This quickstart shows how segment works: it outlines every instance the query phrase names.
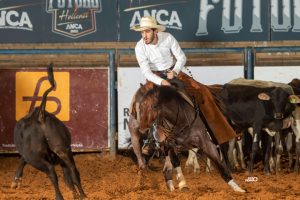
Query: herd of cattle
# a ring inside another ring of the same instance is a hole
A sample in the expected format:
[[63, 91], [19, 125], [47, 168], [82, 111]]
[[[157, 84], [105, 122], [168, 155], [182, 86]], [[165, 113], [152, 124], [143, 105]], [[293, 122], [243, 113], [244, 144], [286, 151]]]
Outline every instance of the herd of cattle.
[[[237, 79], [224, 85], [208, 86], [214, 95], [221, 110], [237, 133], [238, 137], [223, 144], [217, 144], [213, 142], [209, 129], [201, 115], [187, 95], [172, 87], [161, 87], [153, 91], [148, 91], [140, 103], [140, 121], [130, 117], [129, 124], [134, 150], [138, 158], [140, 167], [145, 168], [141, 152], [142, 148], [139, 144], [144, 127], [150, 127], [155, 122], [157, 126], [157, 133], [164, 133], [159, 142], [164, 148], [166, 159], [164, 170], [165, 177], [168, 187], [171, 191], [175, 188], [172, 182], [172, 168], [175, 168], [180, 181], [180, 188], [187, 188], [180, 166], [180, 162], [176, 154], [181, 148], [189, 150], [190, 154], [186, 166], [193, 166], [196, 172], [200, 168], [195, 153], [199, 150], [208, 156], [218, 168], [222, 177], [236, 192], [246, 192], [234, 182], [229, 171], [240, 167], [246, 170], [245, 153], [249, 155], [248, 172], [252, 174], [255, 157], [259, 149], [263, 148], [264, 156], [263, 161], [265, 174], [280, 170], [280, 158], [284, 148], [289, 154], [289, 167], [299, 171], [300, 147], [300, 107], [296, 104], [300, 104], [300, 79], [294, 79], [288, 84], [253, 80]], [[56, 199], [64, 199], [59, 188], [54, 165], [59, 164], [63, 168], [65, 184], [73, 191], [74, 199], [79, 196], [82, 200], [86, 196], [81, 185], [80, 176], [74, 161], [71, 149], [71, 136], [65, 125], [52, 114], [45, 110], [48, 95], [55, 87], [52, 63], [48, 68], [48, 77], [51, 87], [44, 93], [41, 106], [37, 108], [17, 122], [14, 132], [14, 141], [21, 156], [20, 163], [11, 187], [18, 188], [26, 162], [49, 176], [55, 188]], [[246, 147], [247, 140], [251, 134], [250, 147]], [[143, 117], [147, 118], [146, 124], [141, 124]], [[221, 162], [221, 154], [224, 158]], [[217, 149], [218, 145], [221, 153]], [[158, 135], [154, 135], [156, 139]]]
[[[238, 134], [238, 137], [230, 141], [226, 144], [221, 144], [221, 150], [224, 145], [228, 148], [223, 148], [223, 154], [230, 169], [234, 170], [238, 168], [246, 169], [245, 158], [244, 153], [248, 153], [249, 161], [247, 172], [252, 173], [253, 169], [254, 160], [258, 150], [262, 148], [263, 156], [264, 173], [269, 174], [281, 170], [281, 161], [280, 159], [284, 149], [287, 151], [289, 159], [289, 170], [299, 171], [300, 141], [300, 107], [296, 104], [300, 103], [298, 95], [300, 95], [300, 79], [293, 79], [290, 83], [286, 84], [271, 82], [240, 79], [236, 79], [225, 85], [219, 91], [213, 91], [220, 100], [223, 106], [223, 112]], [[197, 149], [192, 150], [194, 151], [189, 151], [189, 155], [186, 167], [194, 167], [194, 171], [199, 171], [199, 165], [196, 159], [195, 153]], [[249, 133], [251, 136], [251, 140], [246, 140]], [[294, 156], [296, 157], [295, 162], [294, 162]]]

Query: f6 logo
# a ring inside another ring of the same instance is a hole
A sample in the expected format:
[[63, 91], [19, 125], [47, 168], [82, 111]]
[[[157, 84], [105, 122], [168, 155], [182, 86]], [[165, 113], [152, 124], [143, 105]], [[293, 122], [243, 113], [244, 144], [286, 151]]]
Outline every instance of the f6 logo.
[[[36, 107], [40, 105], [42, 98], [42, 96], [47, 89], [50, 88], [50, 83], [48, 82], [47, 73], [45, 72], [16, 72], [16, 120], [20, 119], [30, 112]], [[46, 110], [54, 115], [62, 121], [69, 121], [70, 117], [70, 79], [69, 72], [54, 72], [54, 74], [56, 85], [56, 89], [49, 93], [47, 99]]]

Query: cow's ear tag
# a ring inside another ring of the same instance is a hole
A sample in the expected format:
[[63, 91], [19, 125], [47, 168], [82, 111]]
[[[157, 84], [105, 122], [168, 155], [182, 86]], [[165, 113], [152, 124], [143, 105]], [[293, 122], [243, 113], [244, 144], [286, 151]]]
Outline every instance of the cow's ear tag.
[[296, 104], [300, 103], [300, 98], [298, 96], [294, 95], [290, 95], [289, 98], [289, 102], [295, 104]]
[[265, 100], [266, 101], [270, 100], [270, 96], [265, 93], [260, 93], [259, 95], [258, 93], [258, 98], [261, 100]]

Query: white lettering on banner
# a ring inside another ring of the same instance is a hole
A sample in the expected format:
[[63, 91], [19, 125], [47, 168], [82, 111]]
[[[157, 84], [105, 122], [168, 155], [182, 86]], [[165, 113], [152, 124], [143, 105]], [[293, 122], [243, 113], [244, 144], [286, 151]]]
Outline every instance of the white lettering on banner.
[[89, 14], [90, 13], [86, 12], [79, 14], [75, 12], [73, 12], [68, 9], [67, 10], [63, 10], [61, 14], [58, 17], [60, 21], [65, 22], [73, 21], [78, 20], [82, 20], [87, 19], [89, 18]]
[[279, 23], [279, 4], [278, 0], [271, 0], [271, 25], [272, 29], [274, 32], [278, 31], [282, 31], [287, 32], [291, 27], [291, 17], [290, 8], [291, 10], [290, 0], [282, 0], [282, 8], [283, 6], [282, 13], [282, 24]]
[[81, 143], [74, 143], [70, 145], [72, 146], [70, 147], [82, 148], [83, 146], [83, 144]]
[[58, 8], [64, 8], [65, 6], [65, 1], [59, 0], [58, 0], [57, 4]]
[[83, 29], [81, 25], [82, 24], [67, 24], [66, 30], [71, 30], [69, 29], [73, 30], [71, 29], [77, 29], [75, 30], [81, 29], [82, 30]]
[[[96, 9], [100, 9], [100, 5], [99, 0], [55, 0], [49, 0], [48, 3], [48, 10], [52, 10], [58, 8], [58, 9], [73, 8], [81, 8]], [[55, 3], [56, 1], [56, 5]]]
[[261, 24], [261, 0], [253, 0], [253, 5], [252, 20], [252, 24], [250, 32], [262, 32], [263, 30]]
[[294, 0], [294, 26], [292, 30], [294, 32], [300, 32], [300, 1], [298, 0]]
[[230, 25], [230, 14], [231, 2], [233, 1], [229, 0], [225, 0], [223, 1], [223, 5], [222, 24], [222, 28], [221, 28], [224, 32], [225, 33], [239, 33], [242, 28], [243, 28], [242, 23], [242, 0], [235, 0], [234, 13], [234, 25]]
[[174, 29], [182, 30], [182, 24], [178, 15], [177, 11], [171, 11], [171, 13], [167, 10], [162, 9], [160, 10], [155, 10], [155, 9], [150, 11], [146, 10], [143, 10], [143, 15], [141, 15], [140, 11], [135, 11], [132, 18], [130, 25], [130, 27], [139, 24], [140, 20], [142, 16], [151, 16], [155, 18], [159, 24], [166, 26], [167, 28]]
[[[234, 0], [235, 3], [233, 12], [234, 14], [234, 24], [230, 26], [231, 12], [232, 14], [231, 6], [232, 0], [224, 0], [223, 2], [222, 21], [222, 25], [221, 29], [225, 34], [228, 33], [239, 33], [242, 28], [243, 28], [242, 23], [242, 10], [243, 0]], [[201, 0], [200, 3], [200, 8], [198, 26], [197, 33], [196, 31], [195, 35], [198, 36], [208, 35], [207, 26], [207, 21], [208, 23], [207, 17], [209, 12], [215, 9], [215, 6], [211, 4], [208, 4], [208, 0]], [[253, 4], [256, 9], [260, 9], [260, 1], [253, 1]], [[212, 4], [216, 4], [220, 3], [220, 0], [212, 0]], [[253, 23], [257, 23], [260, 22], [260, 19], [258, 20], [253, 21]]]
[[52, 27], [53, 32], [75, 39], [92, 33], [96, 32], [96, 20], [95, 13], [102, 12], [101, 0], [47, 0], [46, 7], [46, 11], [53, 15]]
[[1, 10], [0, 21], [0, 29], [8, 29], [6, 28], [13, 29], [22, 29], [31, 31], [33, 30], [33, 26], [27, 12], [20, 12], [13, 10], [8, 11], [4, 10], [2, 12]]
[[7, 148], [15, 148], [16, 147], [15, 144], [2, 144], [2, 147]]
[[129, 108], [124, 108], [123, 111], [124, 120], [123, 125], [123, 130], [126, 131], [128, 127], [129, 117]]
[[[198, 25], [198, 29], [195, 35], [197, 36], [208, 35], [207, 26], [207, 18], [209, 11], [213, 10], [215, 8], [214, 5], [208, 4], [208, 0], [204, 0], [200, 1], [200, 9]], [[214, 0], [213, 3], [219, 3], [219, 0]]]
[[[292, 33], [293, 32], [300, 32], [300, 0], [271, 0], [271, 27], [274, 32], [288, 32], [292, 28]], [[238, 33], [242, 30], [243, 18], [243, 6], [244, 0], [223, 0], [222, 19], [222, 23], [221, 30], [226, 34], [234, 33]], [[220, 3], [220, 0], [211, 0], [210, 5], [208, 0], [200, 0], [200, 7], [199, 12], [198, 27], [195, 36], [204, 36], [209, 34], [207, 29], [208, 19], [208, 14], [215, 9], [215, 5]], [[263, 32], [261, 21], [261, 8], [262, 0], [252, 0], [252, 23], [251, 27], [250, 32]], [[294, 24], [293, 29], [292, 26], [292, 16], [291, 14], [293, 8], [293, 18]], [[282, 3], [282, 9], [280, 10], [279, 3]], [[233, 25], [229, 25], [231, 21], [233, 21]], [[283, 15], [278, 15], [281, 11]], [[234, 20], [231, 20], [231, 17], [234, 17]], [[230, 5], [234, 3], [234, 7]], [[280, 17], [278, 16], [282, 16], [282, 20]]]
[[[276, 0], [271, 0], [271, 27], [274, 32], [288, 32], [291, 28], [292, 28], [292, 33], [293, 32], [300, 32], [300, 0], [294, 0], [293, 8], [294, 14], [294, 25], [293, 29], [292, 27], [291, 18], [291, 1], [289, 0], [284, 0], [280, 1]], [[282, 2], [282, 10], [280, 11], [279, 8], [279, 2]], [[280, 20], [279, 16], [279, 12], [281, 12], [282, 12], [282, 20]], [[282, 21], [282, 23], [279, 22]]]

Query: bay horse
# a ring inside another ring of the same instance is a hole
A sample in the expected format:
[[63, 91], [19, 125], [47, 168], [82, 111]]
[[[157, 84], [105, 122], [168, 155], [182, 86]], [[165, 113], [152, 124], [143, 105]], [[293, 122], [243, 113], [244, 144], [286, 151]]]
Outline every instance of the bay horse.
[[[207, 129], [198, 112], [192, 104], [192, 101], [187, 99], [188, 95], [183, 95], [183, 92], [173, 87], [165, 86], [155, 86], [154, 88], [147, 91], [140, 101], [139, 110], [139, 120], [135, 119], [131, 116], [129, 123], [129, 128], [132, 138], [132, 143], [135, 154], [138, 158], [139, 166], [144, 169], [145, 165], [142, 158], [142, 156], [139, 141], [139, 134], [144, 133], [155, 123], [157, 128], [156, 137], [163, 146], [167, 148], [170, 156], [171, 162], [173, 164], [172, 160], [176, 157], [176, 152], [178, 152], [191, 149], [196, 147], [202, 150], [215, 165], [224, 181], [235, 191], [240, 192], [246, 192], [236, 184], [231, 175], [225, 163], [221, 161], [217, 147], [213, 142], [207, 133]], [[163, 171], [168, 185], [172, 178], [169, 171]], [[179, 159], [176, 159], [177, 168], [180, 168]]]

